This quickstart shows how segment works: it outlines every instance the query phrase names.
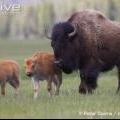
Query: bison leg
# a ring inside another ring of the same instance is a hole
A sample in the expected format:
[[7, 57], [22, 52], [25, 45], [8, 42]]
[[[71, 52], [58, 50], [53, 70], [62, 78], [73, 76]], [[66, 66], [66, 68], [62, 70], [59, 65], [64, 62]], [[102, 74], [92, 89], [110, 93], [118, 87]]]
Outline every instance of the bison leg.
[[95, 82], [98, 80], [91, 77], [86, 76], [86, 79], [82, 79], [81, 77], [81, 83], [79, 88], [79, 92], [83, 94], [86, 94], [87, 92], [91, 94], [92, 94], [93, 90], [97, 87], [97, 83]]
[[117, 93], [119, 93], [120, 89], [120, 68], [118, 68], [118, 86]]
[[88, 93], [87, 92], [87, 86], [85, 81], [85, 77], [83, 73], [80, 74], [81, 80], [81, 82], [79, 88], [79, 93], [84, 94]]
[[62, 81], [62, 73], [59, 74], [54, 76], [55, 77], [53, 83], [54, 81], [54, 83], [56, 87], [55, 95], [59, 95], [60, 85], [61, 87]]
[[97, 86], [97, 80], [98, 74], [99, 72], [95, 69], [85, 69], [83, 72], [82, 70], [80, 75], [81, 79], [81, 83], [79, 88], [79, 92], [83, 94], [90, 93], [94, 92], [93, 91]]
[[34, 99], [36, 99], [38, 97], [40, 85], [39, 84], [39, 80], [33, 80], [34, 92]]
[[1, 85], [1, 93], [4, 97], [5, 95], [5, 86], [6, 86], [5, 82], [2, 82]]

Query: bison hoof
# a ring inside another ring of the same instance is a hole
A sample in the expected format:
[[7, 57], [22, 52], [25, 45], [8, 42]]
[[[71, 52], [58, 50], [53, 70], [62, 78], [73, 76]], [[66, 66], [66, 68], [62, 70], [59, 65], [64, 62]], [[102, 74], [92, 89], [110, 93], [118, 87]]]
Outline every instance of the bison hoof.
[[80, 94], [86, 94], [87, 92], [85, 88], [80, 88], [79, 91]]

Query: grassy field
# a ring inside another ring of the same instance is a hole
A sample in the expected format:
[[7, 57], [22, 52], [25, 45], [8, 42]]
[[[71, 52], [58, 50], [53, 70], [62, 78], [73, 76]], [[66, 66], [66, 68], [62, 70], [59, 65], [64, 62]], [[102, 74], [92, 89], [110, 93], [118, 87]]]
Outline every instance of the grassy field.
[[62, 84], [60, 95], [49, 98], [46, 89], [46, 83], [45, 81], [41, 83], [41, 89], [40, 94], [37, 100], [33, 100], [33, 90], [31, 82], [31, 80], [25, 76], [24, 71], [24, 66], [23, 68], [24, 60], [25, 58], [30, 56], [36, 51], [40, 50], [49, 51], [53, 51], [50, 47], [50, 41], [46, 40], [42, 40], [20, 41], [5, 41], [1, 40], [0, 43], [0, 59], [13, 59], [17, 61], [21, 66], [21, 83], [20, 92], [18, 96], [16, 98], [14, 95], [14, 90], [8, 84], [7, 89], [7, 93], [6, 97], [4, 97], [0, 96], [0, 118], [120, 118], [120, 95], [116, 95], [117, 83], [117, 74], [116, 70], [110, 72], [105, 74], [101, 74], [99, 78], [99, 83], [98, 81], [99, 86], [98, 88], [93, 95], [86, 95], [86, 96], [78, 94], [78, 87], [80, 83], [79, 76], [80, 75], [76, 72], [70, 75], [67, 75], [63, 74], [63, 86]]

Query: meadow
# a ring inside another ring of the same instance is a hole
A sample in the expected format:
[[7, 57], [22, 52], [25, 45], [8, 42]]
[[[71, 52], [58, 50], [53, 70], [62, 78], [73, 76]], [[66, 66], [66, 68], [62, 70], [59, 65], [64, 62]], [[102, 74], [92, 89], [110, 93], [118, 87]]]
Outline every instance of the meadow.
[[49, 97], [46, 88], [46, 83], [45, 81], [41, 83], [41, 88], [40, 93], [38, 99], [34, 100], [33, 97], [33, 90], [32, 83], [30, 79], [31, 78], [26, 77], [24, 71], [24, 59], [27, 57], [31, 56], [34, 52], [39, 51], [52, 51], [49, 40], [44, 39], [42, 40], [23, 40], [19, 41], [9, 40], [0, 40], [0, 60], [7, 59], [11, 59], [15, 60], [20, 64], [21, 68], [21, 84], [19, 94], [16, 98], [14, 95], [14, 91], [11, 86], [7, 85], [7, 93], [6, 97], [0, 96], [0, 118], [54, 118], [106, 118], [120, 118], [120, 94], [116, 94], [117, 86], [117, 71], [115, 68], [114, 70], [100, 75], [98, 82], [98, 87], [94, 93], [93, 95], [82, 95], [78, 93], [78, 87], [80, 83], [80, 80], [79, 75], [77, 71], [70, 75], [67, 75], [63, 74], [63, 83], [61, 87], [61, 91], [59, 96], [55, 96]]

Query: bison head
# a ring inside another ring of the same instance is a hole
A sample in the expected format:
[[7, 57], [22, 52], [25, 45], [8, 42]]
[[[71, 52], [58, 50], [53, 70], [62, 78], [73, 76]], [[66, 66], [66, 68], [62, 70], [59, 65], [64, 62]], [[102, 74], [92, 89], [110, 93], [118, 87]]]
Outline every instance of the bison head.
[[62, 69], [63, 71], [64, 72], [69, 74], [70, 73], [75, 69], [76, 69], [76, 60], [75, 56], [76, 54], [75, 47], [73, 39], [74, 41], [76, 34], [76, 28], [71, 25], [71, 24], [67, 22], [62, 22], [64, 23], [59, 23], [57, 24], [53, 27], [51, 39], [52, 39], [51, 44], [52, 47], [55, 55], [56, 60], [55, 63], [58, 67]]
[[36, 62], [34, 59], [30, 58], [26, 59], [25, 60], [25, 72], [27, 76], [32, 77], [34, 74], [35, 69], [34, 71], [35, 68]]

